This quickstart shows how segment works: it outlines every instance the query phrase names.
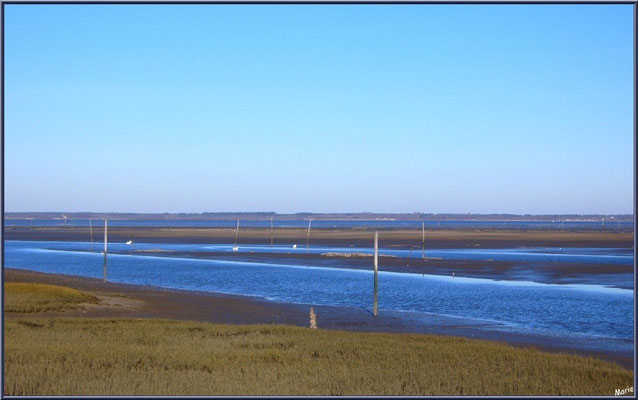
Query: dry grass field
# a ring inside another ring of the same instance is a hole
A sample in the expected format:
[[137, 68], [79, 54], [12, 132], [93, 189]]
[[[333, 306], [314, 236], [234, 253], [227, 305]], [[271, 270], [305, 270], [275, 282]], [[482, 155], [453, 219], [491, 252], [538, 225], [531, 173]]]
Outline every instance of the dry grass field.
[[93, 296], [71, 288], [45, 284], [13, 282], [6, 282], [4, 285], [4, 308], [6, 312], [30, 313], [48, 311], [59, 311], [70, 308], [74, 308], [81, 303], [85, 303], [96, 302], [97, 299]]
[[615, 389], [633, 385], [633, 373], [616, 365], [592, 358], [546, 353], [531, 349], [514, 348], [500, 343], [441, 336], [344, 332], [275, 325], [217, 325], [205, 323], [147, 319], [29, 318], [10, 318], [5, 325], [5, 395], [613, 395]]

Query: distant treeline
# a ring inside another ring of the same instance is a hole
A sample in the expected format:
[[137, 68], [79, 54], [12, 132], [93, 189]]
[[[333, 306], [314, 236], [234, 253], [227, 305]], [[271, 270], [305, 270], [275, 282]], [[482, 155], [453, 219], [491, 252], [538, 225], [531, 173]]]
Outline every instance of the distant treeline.
[[136, 220], [234, 220], [238, 219], [251, 220], [268, 220], [272, 218], [278, 220], [296, 220], [305, 219], [328, 220], [422, 220], [456, 221], [465, 220], [487, 221], [491, 220], [508, 221], [536, 221], [559, 220], [584, 221], [633, 221], [633, 214], [609, 215], [591, 215], [571, 214], [555, 215], [481, 214], [458, 214], [408, 213], [314, 213], [306, 212], [290, 214], [279, 214], [275, 212], [215, 212], [193, 213], [116, 213], [84, 212], [5, 212], [4, 219], [58, 219], [62, 218], [77, 219], [102, 218]]

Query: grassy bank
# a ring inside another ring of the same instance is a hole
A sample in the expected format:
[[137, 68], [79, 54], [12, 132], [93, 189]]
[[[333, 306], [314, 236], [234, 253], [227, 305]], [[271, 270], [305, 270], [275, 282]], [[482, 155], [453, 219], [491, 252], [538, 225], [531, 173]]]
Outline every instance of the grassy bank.
[[65, 309], [74, 308], [80, 303], [95, 302], [97, 299], [93, 296], [71, 288], [45, 284], [13, 282], [6, 282], [4, 285], [4, 311], [9, 312], [28, 313], [48, 311], [60, 311]]
[[536, 350], [515, 348], [500, 343], [439, 336], [341, 332], [275, 325], [217, 325], [204, 323], [141, 319], [137, 320], [72, 318], [62, 319], [25, 317], [7, 319], [5, 327], [5, 395], [336, 395], [613, 395], [615, 389], [633, 386], [633, 373], [613, 364], [590, 358], [544, 353]]

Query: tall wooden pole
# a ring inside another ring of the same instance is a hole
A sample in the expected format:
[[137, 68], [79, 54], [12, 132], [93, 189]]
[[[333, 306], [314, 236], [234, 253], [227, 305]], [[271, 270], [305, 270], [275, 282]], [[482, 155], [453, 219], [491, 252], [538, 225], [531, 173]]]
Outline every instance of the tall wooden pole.
[[378, 313], [378, 231], [375, 231], [374, 246], [374, 294], [373, 315], [376, 317]]
[[91, 251], [93, 251], [93, 241], [92, 226], [92, 222], [90, 218], [89, 221], [90, 231], [91, 247]]
[[237, 246], [238, 236], [238, 231], [240, 222], [239, 220], [237, 221], [236, 234], [234, 248], [238, 247]]
[[107, 219], [105, 219], [104, 222], [104, 272], [103, 270], [104, 278], [104, 282], [108, 281], [107, 280], [107, 241], [108, 243], [107, 236]]
[[272, 248], [273, 244], [273, 234], [274, 236], [273, 227], [273, 219], [271, 216], [271, 244], [270, 244]]
[[423, 236], [422, 245], [422, 258], [425, 259], [425, 235], [424, 222], [422, 222], [422, 238]]
[[309, 236], [311, 227], [311, 223], [312, 219], [309, 220], [309, 225], [307, 235], [307, 253], [309, 253]]

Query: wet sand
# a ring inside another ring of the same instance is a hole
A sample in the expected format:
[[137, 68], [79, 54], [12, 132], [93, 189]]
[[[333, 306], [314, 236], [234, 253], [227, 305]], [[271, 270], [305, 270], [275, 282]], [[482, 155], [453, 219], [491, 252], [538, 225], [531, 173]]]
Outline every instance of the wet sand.
[[[633, 368], [633, 352], [609, 349], [583, 348], [566, 339], [491, 331], [487, 324], [465, 323], [433, 315], [427, 320], [411, 318], [409, 313], [392, 313], [381, 311], [378, 317], [373, 317], [369, 309], [348, 307], [287, 304], [267, 301], [257, 298], [167, 289], [155, 287], [105, 282], [98, 279], [55, 274], [49, 274], [17, 269], [4, 268], [4, 281], [45, 283], [66, 286], [93, 293], [102, 301], [100, 305], [88, 305], [83, 309], [53, 312], [26, 314], [35, 317], [53, 317], [62, 316], [120, 318], [159, 318], [202, 321], [215, 323], [244, 324], [270, 323], [307, 326], [309, 321], [309, 308], [314, 307], [319, 328], [336, 330], [439, 334], [503, 341], [515, 346], [534, 347], [547, 351], [593, 356], [616, 362], [627, 368]], [[25, 314], [4, 313], [5, 318], [25, 317]]]
[[[607, 232], [578, 232], [547, 230], [438, 230], [426, 230], [425, 249], [466, 248], [562, 247], [587, 247], [632, 248], [634, 243], [633, 233]], [[224, 228], [164, 228], [134, 227], [109, 227], [109, 240], [117, 242], [125, 242], [131, 239], [138, 242], [157, 243], [186, 243], [231, 244], [235, 242], [235, 230]], [[89, 227], [5, 227], [4, 234], [7, 240], [68, 241], [90, 241]], [[369, 247], [373, 244], [374, 229], [311, 229], [310, 243], [316, 245], [346, 247]], [[271, 235], [275, 245], [306, 245], [307, 229], [292, 229], [283, 229], [239, 229], [238, 243], [263, 244], [271, 244]], [[380, 231], [380, 247], [415, 248], [422, 249], [422, 230], [385, 229]], [[93, 231], [94, 239], [99, 242], [103, 236], [101, 231], [95, 227]]]
[[[181, 257], [235, 261], [271, 262], [298, 265], [306, 264], [327, 266], [337, 268], [341, 267], [350, 268], [370, 269], [372, 264], [372, 255], [338, 255], [252, 252], [242, 252], [241, 247], [239, 252], [209, 251], [205, 252], [193, 251], [156, 251], [150, 250], [118, 252], [122, 254]], [[526, 262], [518, 261], [482, 260], [471, 260], [463, 259], [453, 260], [427, 257], [423, 258], [416, 256], [411, 258], [379, 255], [379, 265], [382, 270], [397, 272], [420, 273], [438, 273], [446, 276], [446, 271], [461, 271], [467, 276], [496, 278], [505, 273], [513, 271]], [[546, 273], [551, 274], [558, 278], [580, 273], [586, 274], [611, 273], [633, 273], [632, 265], [560, 262], [534, 261], [529, 263], [542, 267]]]

